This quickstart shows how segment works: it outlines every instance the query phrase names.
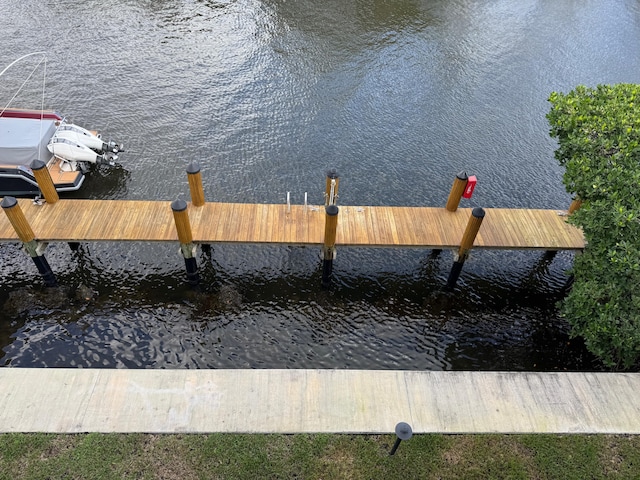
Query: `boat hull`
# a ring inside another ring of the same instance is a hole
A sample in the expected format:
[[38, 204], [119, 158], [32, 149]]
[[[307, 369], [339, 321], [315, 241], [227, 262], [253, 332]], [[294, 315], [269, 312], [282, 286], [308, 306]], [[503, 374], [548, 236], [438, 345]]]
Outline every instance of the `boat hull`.
[[[22, 166], [17, 167], [0, 165], [0, 196], [29, 197], [33, 197], [40, 194], [40, 190], [36, 180], [31, 170], [26, 167]], [[54, 182], [54, 186], [58, 192], [62, 192], [75, 191], [81, 188], [84, 182], [85, 176], [81, 170], [75, 170], [65, 171], [63, 164], [64, 162], [58, 159], [53, 159], [47, 166]]]

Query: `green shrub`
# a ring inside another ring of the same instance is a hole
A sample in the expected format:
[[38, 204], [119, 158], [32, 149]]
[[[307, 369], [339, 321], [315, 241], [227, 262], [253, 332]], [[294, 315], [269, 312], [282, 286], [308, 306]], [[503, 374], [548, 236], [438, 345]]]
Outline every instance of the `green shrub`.
[[570, 221], [583, 229], [587, 245], [583, 254], [577, 256], [573, 270], [575, 281], [571, 291], [563, 302], [562, 312], [570, 322], [574, 336], [582, 336], [588, 348], [608, 366], [627, 369], [637, 366], [640, 356], [640, 103], [640, 85], [620, 84], [612, 86], [599, 86], [594, 89], [581, 86], [567, 94], [553, 92], [550, 97], [552, 108], [547, 117], [551, 126], [551, 137], [557, 137], [559, 145], [555, 155], [560, 164], [565, 167], [564, 182], [568, 192], [583, 200], [582, 208], [571, 216]]

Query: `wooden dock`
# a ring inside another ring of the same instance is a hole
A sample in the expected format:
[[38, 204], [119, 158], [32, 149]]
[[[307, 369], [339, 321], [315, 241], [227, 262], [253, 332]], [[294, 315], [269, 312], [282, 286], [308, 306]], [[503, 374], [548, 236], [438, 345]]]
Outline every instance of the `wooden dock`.
[[[46, 242], [139, 241], [179, 241], [169, 201], [101, 200], [61, 200], [53, 204], [36, 205], [30, 199], [22, 199], [18, 202], [38, 241]], [[195, 243], [242, 243], [308, 245], [322, 245], [326, 218], [324, 206], [268, 204], [210, 203], [197, 207], [189, 204], [188, 213]], [[383, 247], [458, 248], [472, 209], [459, 209], [454, 212], [434, 207], [339, 206], [336, 245], [340, 247]], [[486, 214], [473, 248], [501, 249], [582, 250], [585, 245], [582, 231], [566, 222], [566, 212], [553, 210], [523, 209], [485, 209]], [[6, 215], [0, 215], [0, 241], [18, 241], [19, 238]]]

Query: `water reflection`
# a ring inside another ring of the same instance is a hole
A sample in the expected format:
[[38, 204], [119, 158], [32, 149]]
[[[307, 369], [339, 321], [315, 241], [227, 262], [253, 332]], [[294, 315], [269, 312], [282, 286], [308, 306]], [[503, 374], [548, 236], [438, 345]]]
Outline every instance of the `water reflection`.
[[[566, 259], [529, 258], [517, 288], [509, 284], [514, 275], [488, 281], [472, 264], [459, 291], [452, 293], [442, 291], [449, 263], [446, 258], [429, 259], [405, 273], [374, 273], [366, 275], [339, 272], [336, 284], [330, 291], [319, 288], [321, 272], [317, 264], [305, 272], [306, 260], [293, 262], [302, 271], [298, 274], [250, 268], [243, 273], [225, 271], [223, 261], [233, 256], [214, 251], [211, 258], [201, 257], [203, 284], [196, 292], [186, 287], [180, 266], [164, 274], [136, 272], [131, 269], [118, 272], [100, 265], [83, 247], [79, 250], [76, 270], [58, 278], [62, 285], [74, 285], [73, 289], [54, 291], [26, 285], [16, 289], [3, 307], [2, 360], [5, 365], [161, 368], [398, 368], [441, 370], [455, 368], [517, 369], [598, 368], [583, 346], [569, 342], [567, 326], [556, 314], [552, 304], [564, 294], [557, 270]], [[77, 295], [79, 282], [93, 295]], [[540, 343], [553, 345], [553, 349], [539, 347]], [[206, 267], [207, 260], [218, 268]]]

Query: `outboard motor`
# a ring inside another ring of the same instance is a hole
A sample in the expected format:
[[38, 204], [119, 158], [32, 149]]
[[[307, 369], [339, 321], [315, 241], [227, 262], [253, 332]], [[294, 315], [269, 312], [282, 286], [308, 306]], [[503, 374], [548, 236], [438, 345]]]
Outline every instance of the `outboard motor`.
[[66, 123], [61, 123], [58, 127], [54, 137], [70, 140], [70, 141], [84, 145], [97, 153], [102, 154], [106, 152], [111, 152], [116, 153], [125, 151], [123, 145], [117, 143], [112, 141], [104, 142], [100, 136], [74, 124]]
[[113, 166], [115, 165], [115, 161], [118, 159], [118, 155], [110, 151], [108, 151], [103, 154], [98, 156], [98, 160], [97, 163], [100, 164], [108, 164], [109, 166]]
[[103, 151], [106, 152], [111, 152], [115, 153], [124, 152], [124, 146], [113, 141], [109, 141], [108, 143], [104, 143], [103, 146]]

